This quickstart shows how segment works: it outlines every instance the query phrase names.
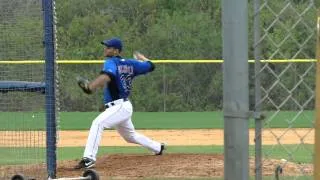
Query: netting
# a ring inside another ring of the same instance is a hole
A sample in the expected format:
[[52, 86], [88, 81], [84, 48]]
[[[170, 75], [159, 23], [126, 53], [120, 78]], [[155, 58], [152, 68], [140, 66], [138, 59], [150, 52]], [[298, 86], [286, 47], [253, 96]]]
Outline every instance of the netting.
[[[44, 95], [27, 88], [28, 89], [17, 91], [0, 92], [0, 119], [1, 123], [0, 138], [0, 179], [8, 179], [13, 175], [17, 173], [23, 173], [30, 177], [34, 177], [45, 176], [45, 122]], [[37, 0], [30, 0], [26, 1], [18, 0], [13, 1], [9, 0], [1, 0], [0, 5], [0, 61], [9, 60], [22, 60], [43, 59], [43, 25], [41, 3]], [[44, 65], [20, 64], [14, 66], [3, 64], [0, 67], [0, 82], [7, 81], [40, 82], [44, 82]], [[29, 167], [33, 170], [26, 172]]]

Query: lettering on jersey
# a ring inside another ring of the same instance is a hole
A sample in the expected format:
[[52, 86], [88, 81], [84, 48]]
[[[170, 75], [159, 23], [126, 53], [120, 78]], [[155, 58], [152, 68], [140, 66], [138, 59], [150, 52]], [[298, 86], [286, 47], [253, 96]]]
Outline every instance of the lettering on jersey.
[[124, 65], [120, 65], [119, 64], [118, 69], [119, 74], [125, 74], [123, 73], [129, 74], [133, 74], [133, 66]]
[[127, 93], [131, 91], [132, 87], [132, 80], [134, 72], [133, 67], [134, 66], [126, 65], [119, 65], [118, 67], [118, 71], [120, 75], [120, 79], [123, 90]]
[[120, 77], [121, 84], [123, 88], [123, 90], [127, 93], [131, 91], [132, 87], [132, 76], [131, 76], [128, 74], [122, 74]]

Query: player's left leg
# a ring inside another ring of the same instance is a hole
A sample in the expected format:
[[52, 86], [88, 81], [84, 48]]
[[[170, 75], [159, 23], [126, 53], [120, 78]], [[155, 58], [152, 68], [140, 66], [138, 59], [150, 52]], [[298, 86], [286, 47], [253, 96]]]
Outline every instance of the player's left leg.
[[160, 155], [161, 155], [163, 150], [165, 149], [165, 145], [164, 144], [153, 140], [146, 136], [135, 131], [135, 129], [132, 123], [131, 118], [130, 118], [127, 120], [122, 122], [116, 126], [115, 127], [116, 129], [119, 133], [127, 142], [132, 143], [138, 144], [154, 152], [155, 154]]

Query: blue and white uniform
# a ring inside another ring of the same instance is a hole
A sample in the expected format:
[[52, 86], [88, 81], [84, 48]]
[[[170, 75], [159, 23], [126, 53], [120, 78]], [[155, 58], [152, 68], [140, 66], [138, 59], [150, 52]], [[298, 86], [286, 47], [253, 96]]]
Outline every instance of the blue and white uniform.
[[131, 120], [133, 110], [132, 105], [128, 98], [129, 98], [132, 88], [132, 82], [135, 77], [139, 75], [145, 74], [154, 70], [154, 66], [152, 62], [148, 61], [140, 61], [133, 59], [124, 59], [119, 56], [114, 57], [110, 57], [105, 60], [101, 73], [109, 76], [111, 80], [104, 88], [104, 95], [105, 111], [98, 115], [92, 123], [89, 134], [84, 154], [84, 157], [89, 158], [95, 161], [104, 128], [115, 128], [124, 139], [128, 142], [142, 145], [155, 153], [159, 153], [161, 150], [161, 143], [153, 140], [137, 132], [136, 132]]
[[105, 104], [110, 102], [121, 98], [125, 99], [129, 97], [132, 87], [132, 82], [135, 77], [142, 74], [145, 74], [154, 70], [154, 66], [152, 62], [148, 61], [143, 62], [133, 59], [124, 59], [119, 56], [117, 57], [106, 58], [101, 74], [107, 74], [112, 80], [110, 84], [104, 89], [104, 102]]

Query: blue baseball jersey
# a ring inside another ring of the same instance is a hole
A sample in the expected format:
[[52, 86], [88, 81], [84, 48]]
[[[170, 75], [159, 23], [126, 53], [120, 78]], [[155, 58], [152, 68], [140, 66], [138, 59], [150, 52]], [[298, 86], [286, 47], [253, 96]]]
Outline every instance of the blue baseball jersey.
[[101, 73], [106, 74], [111, 78], [111, 82], [104, 88], [104, 102], [105, 104], [112, 101], [123, 98], [128, 98], [132, 89], [132, 82], [135, 77], [139, 75], [145, 74], [154, 70], [154, 64], [149, 61], [141, 61], [134, 59], [124, 59], [119, 56], [112, 57], [106, 58]]

